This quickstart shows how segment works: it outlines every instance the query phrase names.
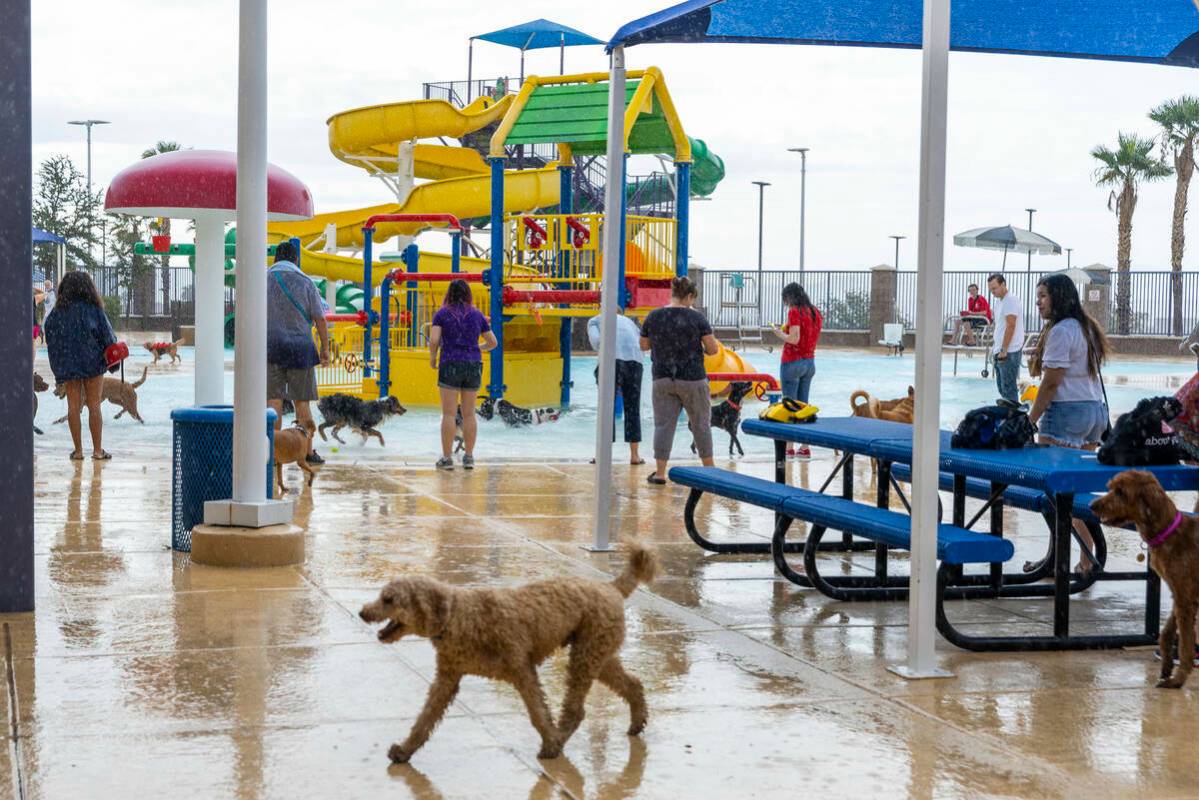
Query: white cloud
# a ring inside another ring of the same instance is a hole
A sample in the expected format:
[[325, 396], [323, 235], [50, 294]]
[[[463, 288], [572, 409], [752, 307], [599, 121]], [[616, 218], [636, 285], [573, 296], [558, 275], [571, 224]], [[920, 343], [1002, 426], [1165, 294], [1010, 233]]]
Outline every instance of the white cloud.
[[[704, 139], [725, 160], [728, 175], [711, 202], [694, 205], [692, 251], [696, 260], [709, 266], [752, 266], [757, 258], [756, 179], [768, 180], [765, 249], [766, 267], [792, 267], [798, 260], [799, 163], [786, 146], [809, 145], [807, 261], [809, 267], [863, 267], [893, 258], [892, 233], [907, 234], [902, 261], [910, 267], [915, 255], [920, 61], [918, 52], [851, 48], [657, 45], [631, 48], [630, 67], [661, 66], [690, 134]], [[1114, 262], [1115, 219], [1105, 208], [1107, 192], [1092, 185], [1089, 148], [1114, 141], [1118, 130], [1154, 132], [1146, 110], [1163, 99], [1198, 90], [1191, 71], [1141, 65], [955, 53], [951, 62], [950, 133], [947, 233], [986, 224], [1026, 223], [1025, 206], [1037, 207], [1036, 228], [1075, 250], [1075, 263]], [[93, 172], [100, 186], [157, 139], [174, 139], [192, 147], [236, 147], [236, 62], [237, 4], [234, 0], [124, 0], [120, 4], [73, 0], [34, 3], [34, 159], [66, 151], [83, 167], [82, 130], [65, 125], [66, 120], [89, 115], [114, 122], [95, 131]], [[270, 158], [307, 181], [322, 211], [381, 202], [389, 197], [384, 187], [329, 155], [324, 122], [330, 114], [359, 105], [418, 98], [422, 81], [465, 78], [467, 37], [534, 17], [501, 4], [290, 0], [271, 3]], [[1134, 231], [1134, 265], [1145, 269], [1168, 264], [1172, 180], [1143, 188]], [[647, 12], [650, 6], [622, 0], [601, 4], [564, 0], [543, 13], [605, 39], [622, 23]], [[517, 73], [517, 51], [479, 42], [475, 48], [475, 76]], [[604, 70], [607, 62], [599, 47], [567, 49], [567, 71]], [[947, 267], [994, 266], [997, 255], [949, 246]], [[527, 72], [557, 73], [557, 50], [529, 52]]]

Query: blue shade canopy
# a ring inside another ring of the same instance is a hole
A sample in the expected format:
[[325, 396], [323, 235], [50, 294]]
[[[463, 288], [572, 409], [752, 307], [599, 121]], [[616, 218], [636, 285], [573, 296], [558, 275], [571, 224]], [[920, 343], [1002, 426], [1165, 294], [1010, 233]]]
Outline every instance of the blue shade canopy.
[[66, 240], [61, 237], [34, 227], [32, 229], [32, 239], [33, 243], [48, 243], [65, 244]]
[[477, 39], [524, 50], [555, 48], [562, 46], [593, 45], [604, 44], [601, 40], [570, 27], [544, 19], [538, 19], [511, 27], [471, 37]]
[[[1199, 8], [1194, 0], [951, 0], [951, 46], [952, 50], [1133, 61], [1199, 68]], [[922, 40], [923, 0], [688, 0], [622, 26], [607, 44], [607, 48], [657, 42], [730, 42], [919, 48]]]

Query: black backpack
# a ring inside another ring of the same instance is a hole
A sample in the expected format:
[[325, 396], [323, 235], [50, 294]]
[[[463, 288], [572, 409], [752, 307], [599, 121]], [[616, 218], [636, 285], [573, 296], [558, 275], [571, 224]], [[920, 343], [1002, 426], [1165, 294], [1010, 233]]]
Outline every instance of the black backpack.
[[1177, 434], [1165, 430], [1162, 425], [1179, 415], [1183, 406], [1176, 398], [1163, 396], [1141, 400], [1133, 410], [1120, 416], [1113, 427], [1105, 434], [1097, 455], [1099, 462], [1109, 466], [1153, 466], [1178, 464], [1180, 453]]
[[1011, 405], [992, 405], [969, 411], [952, 436], [951, 447], [963, 449], [1019, 449], [1033, 443], [1036, 430], [1023, 407]]

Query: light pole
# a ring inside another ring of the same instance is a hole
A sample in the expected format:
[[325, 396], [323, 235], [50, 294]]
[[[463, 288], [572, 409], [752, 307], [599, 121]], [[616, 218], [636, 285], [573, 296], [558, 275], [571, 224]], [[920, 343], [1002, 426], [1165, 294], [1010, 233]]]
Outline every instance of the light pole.
[[895, 239], [895, 254], [894, 267], [897, 272], [898, 269], [898, 265], [900, 241], [908, 237], [901, 235], [890, 235], [890, 238]]
[[68, 121], [68, 124], [86, 127], [87, 154], [86, 158], [87, 184], [89, 198], [88, 253], [90, 259], [91, 253], [91, 247], [93, 242], [91, 213], [90, 207], [92, 192], [92, 169], [91, 158], [92, 126], [110, 124], [108, 120], [89, 119]]
[[801, 157], [801, 198], [800, 221], [800, 253], [799, 264], [800, 278], [802, 282], [805, 269], [805, 222], [806, 200], [806, 156], [810, 148], [804, 147], [787, 148], [789, 152], [798, 152]]
[[764, 209], [764, 188], [772, 184], [768, 182], [760, 181], [751, 182], [759, 188], [759, 223], [757, 273], [757, 300], [760, 316], [761, 312], [762, 286], [763, 256], [763, 231]]
[[1065, 248], [1066, 250], [1068, 262], [1067, 265], [1067, 269], [1071, 268], [1072, 262], [1072, 252], [1073, 248]]
[[[1032, 233], [1033, 227], [1033, 215], [1036, 211], [1036, 208], [1025, 208], [1029, 216], [1028, 230]], [[1031, 259], [1032, 251], [1030, 250], [1027, 255], [1027, 272], [1031, 273]]]

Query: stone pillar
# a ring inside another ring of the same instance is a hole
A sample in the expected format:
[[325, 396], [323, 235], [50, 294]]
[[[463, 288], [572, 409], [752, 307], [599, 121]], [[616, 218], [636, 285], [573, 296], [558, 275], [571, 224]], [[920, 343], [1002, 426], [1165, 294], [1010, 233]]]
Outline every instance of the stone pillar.
[[702, 267], [689, 267], [688, 272], [688, 276], [696, 285], [699, 291], [699, 294], [695, 306], [702, 310], [706, 310], [706, 306], [704, 292], [704, 277], [705, 269]]
[[893, 265], [881, 264], [871, 268], [870, 298], [868, 331], [870, 345], [883, 339], [883, 325], [896, 321], [897, 287], [897, 274]]
[[1092, 282], [1081, 286], [1080, 291], [1083, 308], [1099, 323], [1102, 330], [1108, 331], [1111, 314], [1111, 295], [1112, 287], [1111, 283], [1112, 271], [1110, 267], [1097, 263], [1084, 268], [1086, 272], [1092, 276]]

